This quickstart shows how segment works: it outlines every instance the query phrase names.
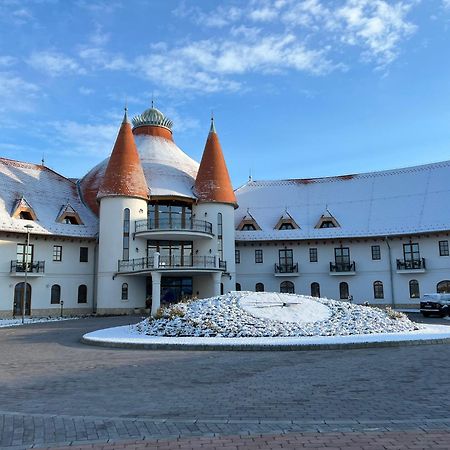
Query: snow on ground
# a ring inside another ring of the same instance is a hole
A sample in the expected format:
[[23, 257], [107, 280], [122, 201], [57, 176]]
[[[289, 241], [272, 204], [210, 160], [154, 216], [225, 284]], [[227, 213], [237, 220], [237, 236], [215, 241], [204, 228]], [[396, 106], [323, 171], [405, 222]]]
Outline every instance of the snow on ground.
[[[42, 323], [47, 322], [51, 322], [77, 319], [78, 317], [35, 317], [31, 318], [25, 317], [24, 324]], [[0, 319], [0, 328], [6, 327], [17, 326], [22, 325], [22, 318], [16, 318], [14, 319]]]
[[162, 317], [157, 319], [149, 318], [134, 326], [136, 331], [142, 335], [176, 337], [219, 337], [223, 338], [262, 337], [336, 336], [342, 336], [368, 334], [408, 332], [419, 329], [420, 325], [413, 323], [403, 313], [389, 313], [380, 309], [352, 304], [340, 301], [289, 294], [278, 294], [259, 292], [233, 292], [222, 296], [173, 305], [162, 311]]

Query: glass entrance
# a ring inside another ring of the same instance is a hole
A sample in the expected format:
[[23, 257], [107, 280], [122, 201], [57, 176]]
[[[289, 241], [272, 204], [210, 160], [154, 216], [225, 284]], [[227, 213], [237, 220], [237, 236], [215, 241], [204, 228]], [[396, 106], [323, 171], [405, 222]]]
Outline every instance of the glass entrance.
[[[24, 286], [25, 286], [24, 282], [21, 282], [15, 285], [14, 293], [13, 316], [22, 316], [22, 310], [24, 295]], [[25, 306], [25, 315], [30, 315], [31, 311], [31, 287], [29, 283], [27, 283], [26, 301]]]
[[161, 304], [167, 304], [179, 302], [180, 300], [192, 297], [193, 289], [193, 284], [192, 277], [164, 277], [164, 275], [161, 279]]

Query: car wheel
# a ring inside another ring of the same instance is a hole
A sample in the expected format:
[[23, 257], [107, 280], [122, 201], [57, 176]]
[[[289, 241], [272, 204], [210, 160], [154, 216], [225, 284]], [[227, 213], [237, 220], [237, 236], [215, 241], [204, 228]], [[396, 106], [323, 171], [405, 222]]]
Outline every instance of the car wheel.
[[430, 317], [430, 313], [426, 312], [424, 312], [421, 314], [425, 317]]

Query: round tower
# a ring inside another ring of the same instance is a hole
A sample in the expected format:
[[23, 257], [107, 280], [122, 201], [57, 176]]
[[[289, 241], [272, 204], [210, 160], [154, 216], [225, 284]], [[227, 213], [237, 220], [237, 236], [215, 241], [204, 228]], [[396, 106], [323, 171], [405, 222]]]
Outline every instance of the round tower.
[[196, 216], [204, 218], [213, 224], [213, 232], [215, 237], [213, 245], [216, 255], [221, 263], [226, 263], [226, 272], [214, 274], [214, 294], [216, 295], [234, 290], [236, 285], [235, 256], [234, 213], [237, 203], [214, 122], [211, 117], [211, 125], [200, 164], [194, 187], [194, 192], [197, 197]]
[[97, 200], [99, 204], [99, 236], [98, 259], [97, 313], [126, 313], [131, 311], [135, 308], [145, 308], [146, 289], [145, 280], [127, 276], [116, 276], [121, 269], [132, 261], [146, 260], [146, 248], [144, 242], [134, 241], [133, 237], [135, 221], [146, 220], [149, 191], [135, 143], [131, 127], [125, 110], [124, 117], [115, 143], [97, 194]]

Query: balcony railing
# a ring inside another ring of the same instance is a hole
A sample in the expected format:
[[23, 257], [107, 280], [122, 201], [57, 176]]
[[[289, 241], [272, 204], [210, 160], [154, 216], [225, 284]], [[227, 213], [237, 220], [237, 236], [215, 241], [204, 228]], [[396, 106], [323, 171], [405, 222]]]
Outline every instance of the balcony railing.
[[161, 219], [156, 222], [156, 221], [148, 219], [148, 220], [135, 221], [135, 232], [156, 231], [192, 231], [201, 232], [209, 234], [212, 234], [212, 223], [203, 220], [193, 219], [182, 220], [170, 219]]
[[118, 272], [133, 272], [149, 270], [161, 270], [176, 269], [180, 270], [201, 269], [217, 269], [225, 271], [227, 268], [226, 261], [221, 260], [214, 256], [205, 256], [194, 255], [190, 256], [159, 256], [159, 263], [155, 265], [155, 260], [153, 256], [130, 260], [128, 261], [119, 261], [118, 266]]
[[397, 259], [397, 270], [424, 270], [426, 269], [425, 258], [420, 258], [418, 259], [410, 259], [412, 260], [404, 259]]
[[330, 262], [330, 272], [335, 273], [344, 273], [355, 272], [356, 270], [356, 265], [354, 261], [350, 262]]
[[29, 273], [44, 273], [45, 269], [45, 261], [35, 261], [27, 262], [15, 260], [11, 260], [10, 273], [25, 273], [26, 270]]
[[275, 273], [282, 274], [294, 273], [298, 273], [298, 263], [292, 264], [294, 263], [290, 264], [276, 264], [274, 265]]

